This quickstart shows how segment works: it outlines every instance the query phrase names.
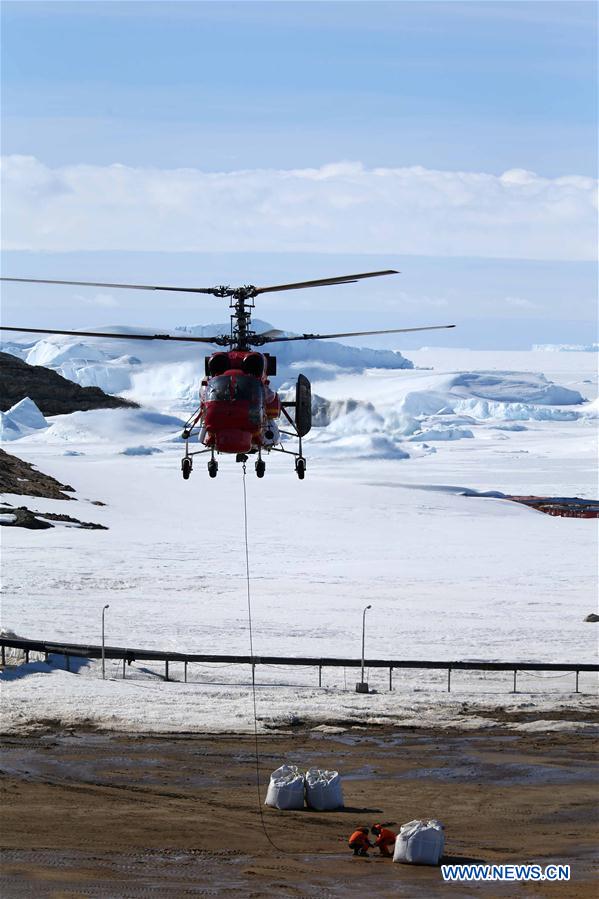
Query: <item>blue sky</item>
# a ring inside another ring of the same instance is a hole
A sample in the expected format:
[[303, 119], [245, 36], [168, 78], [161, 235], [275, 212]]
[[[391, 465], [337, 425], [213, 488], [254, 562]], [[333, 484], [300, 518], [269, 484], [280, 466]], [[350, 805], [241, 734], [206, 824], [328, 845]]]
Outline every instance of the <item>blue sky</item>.
[[305, 167], [345, 159], [360, 159], [365, 165], [414, 165], [500, 172], [510, 168], [527, 168], [544, 175], [596, 173], [596, 106], [594, 29], [595, 11], [593, 3], [494, 2], [323, 3], [317, 2], [19, 3], [4, 2], [4, 152], [32, 153], [48, 163], [85, 162], [193, 166], [211, 170], [226, 167]]
[[[212, 283], [215, 257], [235, 277], [266, 274], [268, 254], [279, 254], [271, 268], [278, 279], [336, 274], [338, 264], [359, 270], [381, 264], [402, 268], [403, 284], [368, 294], [368, 324], [413, 324], [417, 318], [458, 320], [470, 345], [487, 345], [494, 320], [503, 346], [557, 340], [588, 341], [594, 318], [595, 272], [591, 259], [596, 233], [589, 205], [589, 179], [596, 177], [596, 6], [589, 2], [281, 2], [118, 2], [30, 3], [3, 3], [3, 156], [35, 157], [35, 164], [16, 162], [8, 170], [4, 274], [143, 279], [145, 273], [172, 282]], [[74, 296], [26, 292], [14, 286], [4, 292], [5, 320], [19, 313], [22, 324], [40, 323], [38, 303], [55, 302], [64, 326], [126, 320], [129, 309], [137, 322], [142, 311], [129, 294], [79, 306]], [[339, 325], [338, 296], [327, 293], [312, 327]], [[172, 325], [190, 320], [185, 303], [175, 300]], [[352, 326], [361, 324], [359, 302], [350, 314]], [[169, 325], [163, 306], [151, 322]], [[298, 326], [292, 311], [276, 324]], [[509, 170], [525, 170], [535, 174], [501, 178]], [[188, 175], [164, 175], [175, 167], [188, 169]], [[347, 160], [360, 166], [357, 170], [338, 167]], [[437, 273], [451, 273], [451, 285]]]

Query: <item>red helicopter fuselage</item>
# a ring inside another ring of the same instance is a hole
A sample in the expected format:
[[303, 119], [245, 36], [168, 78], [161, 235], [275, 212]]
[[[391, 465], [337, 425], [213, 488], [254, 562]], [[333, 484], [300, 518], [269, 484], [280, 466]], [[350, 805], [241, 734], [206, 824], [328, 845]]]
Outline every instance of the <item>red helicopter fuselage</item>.
[[276, 392], [270, 388], [268, 374], [275, 374], [275, 357], [249, 350], [236, 350], [217, 352], [206, 359], [206, 378], [202, 381], [198, 424], [201, 429], [199, 438], [200, 442], [220, 453], [243, 454], [271, 445], [278, 433], [275, 423], [281, 412], [281, 402]]

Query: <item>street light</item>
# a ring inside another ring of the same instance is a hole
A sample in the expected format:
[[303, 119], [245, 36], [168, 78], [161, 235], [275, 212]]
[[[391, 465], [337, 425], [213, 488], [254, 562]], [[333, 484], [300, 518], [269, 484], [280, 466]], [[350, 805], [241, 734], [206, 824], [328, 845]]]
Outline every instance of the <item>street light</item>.
[[109, 604], [105, 604], [102, 610], [102, 637], [101, 641], [102, 645], [102, 678], [105, 679], [105, 611], [110, 607]]
[[372, 605], [367, 605], [363, 611], [362, 634], [362, 644], [361, 667], [361, 681], [356, 684], [356, 692], [363, 693], [368, 693], [369, 691], [368, 683], [364, 681], [365, 653], [365, 621], [366, 611], [372, 608]]

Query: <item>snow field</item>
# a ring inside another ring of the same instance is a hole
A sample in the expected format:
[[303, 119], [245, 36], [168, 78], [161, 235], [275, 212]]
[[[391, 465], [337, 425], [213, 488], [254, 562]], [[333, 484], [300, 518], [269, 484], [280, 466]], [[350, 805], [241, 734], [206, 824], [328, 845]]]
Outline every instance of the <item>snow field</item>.
[[[597, 641], [596, 625], [582, 621], [596, 606], [596, 521], [554, 518], [498, 498], [459, 495], [468, 490], [522, 494], [594, 496], [596, 488], [596, 420], [575, 395], [594, 397], [594, 376], [585, 353], [536, 353], [510, 360], [509, 354], [467, 354], [468, 370], [457, 374], [449, 351], [423, 351], [413, 355], [420, 365], [437, 353], [438, 370], [368, 370], [362, 375], [342, 375], [314, 386], [331, 403], [354, 398], [353, 411], [341, 402], [327, 427], [315, 429], [306, 442], [307, 480], [299, 483], [287, 458], [268, 457], [266, 478], [256, 480], [250, 460], [247, 481], [255, 654], [359, 656], [362, 608], [373, 604], [367, 615], [367, 655], [374, 657], [595, 662]], [[108, 525], [109, 531], [4, 529], [4, 625], [27, 637], [99, 644], [101, 608], [106, 601], [108, 644], [193, 652], [249, 653], [244, 565], [241, 468], [231, 458], [222, 457], [218, 478], [208, 479], [201, 456], [188, 483], [180, 476], [179, 418], [146, 410], [103, 410], [51, 418], [51, 426], [19, 439], [17, 454], [77, 489], [78, 503], [7, 496], [8, 503], [67, 514]], [[203, 670], [202, 677], [234, 683], [170, 684], [155, 681], [164, 668], [134, 665], [136, 681], [98, 681], [98, 666], [92, 663], [77, 674], [40, 669], [4, 682], [6, 726], [18, 728], [43, 717], [138, 729], [245, 728], [249, 720], [248, 672]], [[572, 694], [573, 676], [540, 682], [523, 675], [518, 685], [527, 697], [510, 697], [511, 676], [455, 672], [449, 696], [443, 672], [395, 672], [396, 693], [384, 693], [388, 671], [369, 674], [380, 694], [365, 699], [351, 693], [358, 672], [324, 672], [325, 691], [314, 690], [316, 671], [258, 671], [258, 679], [296, 686], [261, 686], [262, 712], [281, 723], [294, 715], [311, 720], [377, 716], [386, 721], [462, 721], [461, 701], [471, 701], [479, 708], [524, 702], [537, 711], [587, 702]], [[538, 410], [571, 412], [576, 415], [515, 419], [501, 413], [516, 402]], [[471, 430], [474, 438], [411, 441], [427, 430]], [[386, 422], [394, 415], [412, 419], [417, 429], [393, 433]], [[545, 376], [537, 375], [539, 355], [561, 369]], [[478, 416], [459, 407], [462, 402], [488, 404]], [[595, 679], [581, 679], [581, 689], [593, 689]], [[161, 453], [121, 455], [142, 448]]]

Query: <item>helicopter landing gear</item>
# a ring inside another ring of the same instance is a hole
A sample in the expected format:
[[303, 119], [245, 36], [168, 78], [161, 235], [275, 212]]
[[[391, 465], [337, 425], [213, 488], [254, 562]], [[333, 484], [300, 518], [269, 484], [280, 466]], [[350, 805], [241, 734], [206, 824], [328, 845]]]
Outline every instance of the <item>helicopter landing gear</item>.
[[255, 466], [256, 474], [258, 478], [263, 478], [265, 473], [266, 464], [261, 458], [256, 461]]
[[305, 476], [306, 465], [306, 461], [303, 457], [299, 457], [296, 461], [295, 465], [295, 469], [299, 480], [303, 480]]
[[192, 459], [189, 457], [183, 457], [181, 464], [183, 479], [187, 480], [190, 476], [192, 469]]
[[218, 462], [212, 458], [208, 463], [208, 472], [210, 477], [214, 479], [217, 475], [218, 469]]

